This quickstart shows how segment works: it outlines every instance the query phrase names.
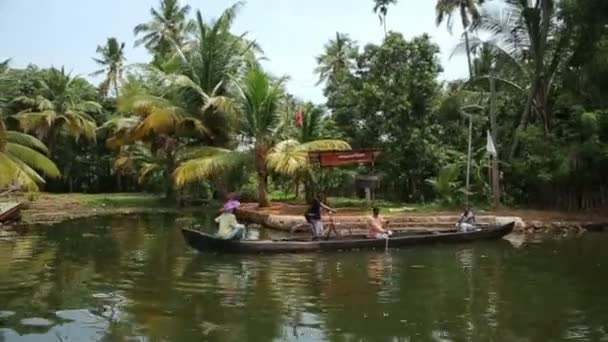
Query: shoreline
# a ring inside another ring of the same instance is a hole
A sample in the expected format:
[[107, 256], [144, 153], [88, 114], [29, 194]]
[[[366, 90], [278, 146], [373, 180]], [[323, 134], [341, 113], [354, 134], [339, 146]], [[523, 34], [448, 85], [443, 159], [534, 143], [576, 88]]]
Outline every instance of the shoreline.
[[[51, 225], [74, 219], [105, 216], [156, 213], [186, 213], [196, 211], [206, 207], [219, 207], [220, 203], [210, 202], [206, 205], [180, 207], [166, 202], [156, 195], [124, 193], [120, 194], [58, 194], [38, 193], [29, 198], [23, 193], [3, 199], [9, 201], [19, 201], [25, 203], [21, 221], [5, 227], [36, 225]], [[588, 213], [573, 213], [550, 211], [520, 210], [501, 209], [497, 211], [477, 211], [478, 222], [489, 224], [504, 224], [512, 221], [516, 222], [515, 232], [527, 233], [562, 233], [592, 231], [608, 231], [608, 216]], [[303, 214], [307, 208], [305, 204], [290, 202], [274, 202], [270, 208], [259, 208], [256, 203], [244, 203], [237, 213], [238, 219], [279, 231], [290, 231], [293, 226], [301, 226], [295, 231], [307, 231], [307, 227]], [[391, 228], [427, 231], [452, 229], [459, 216], [459, 212], [448, 210], [423, 211], [407, 208], [400, 209], [389, 209], [385, 216], [391, 223]], [[338, 213], [331, 216], [338, 230], [360, 231], [366, 229], [366, 218], [369, 214], [364, 208], [338, 208]], [[324, 222], [329, 224], [329, 215], [324, 215]]]
[[21, 220], [3, 227], [20, 227], [32, 225], [48, 226], [70, 220], [83, 218], [122, 215], [154, 213], [170, 213], [191, 212], [200, 210], [201, 206], [191, 206], [179, 207], [173, 204], [165, 204], [160, 197], [146, 194], [55, 194], [42, 193], [34, 195], [34, 200], [20, 194], [3, 199], [9, 201], [16, 201], [24, 203], [24, 207], [21, 211]]
[[[515, 232], [532, 234], [537, 233], [582, 233], [588, 231], [608, 231], [608, 217], [588, 215], [581, 213], [565, 213], [550, 211], [502, 210], [494, 211], [480, 211], [476, 217], [478, 222], [484, 224], [504, 224], [515, 221]], [[260, 208], [253, 204], [244, 204], [237, 214], [239, 219], [281, 231], [290, 231], [292, 227], [299, 226], [298, 231], [306, 231], [308, 227], [303, 215], [308, 206], [302, 205], [276, 202], [269, 208]], [[438, 231], [452, 229], [460, 214], [455, 211], [444, 211], [426, 212], [406, 211], [408, 212], [389, 213], [384, 216], [390, 223], [389, 228], [404, 229], [415, 231]], [[330, 217], [338, 230], [361, 231], [366, 231], [366, 219], [369, 214], [366, 210], [347, 208]], [[330, 222], [329, 215], [324, 215], [323, 221], [326, 226]]]

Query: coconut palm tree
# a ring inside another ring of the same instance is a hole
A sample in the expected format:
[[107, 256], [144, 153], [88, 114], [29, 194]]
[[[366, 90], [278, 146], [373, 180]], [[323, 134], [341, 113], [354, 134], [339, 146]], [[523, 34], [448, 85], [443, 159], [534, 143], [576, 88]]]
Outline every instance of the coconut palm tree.
[[191, 9], [189, 5], [181, 6], [179, 0], [160, 0], [160, 9], [151, 8], [150, 11], [152, 18], [149, 22], [137, 25], [134, 29], [134, 35], [139, 36], [144, 35], [135, 42], [135, 46], [143, 45], [151, 52], [162, 59], [169, 58], [173, 52], [175, 46], [182, 46], [187, 40], [188, 34], [192, 31], [193, 27], [192, 21], [188, 19], [188, 15]]
[[59, 177], [60, 173], [57, 167], [47, 156], [49, 151], [43, 143], [32, 136], [20, 132], [12, 131], [8, 131], [2, 120], [0, 120], [0, 188], [3, 188], [16, 182], [26, 189], [35, 191], [38, 190], [38, 185], [46, 182], [36, 170], [42, 171], [46, 176], [54, 178]]
[[317, 84], [330, 80], [338, 80], [345, 75], [349, 73], [354, 66], [354, 61], [358, 53], [356, 44], [350, 38], [347, 34], [336, 32], [336, 37], [328, 42], [324, 48], [326, 52], [316, 57], [318, 66], [315, 70], [315, 73], [319, 74], [319, 80]]
[[[351, 148], [349, 144], [341, 140], [336, 139], [336, 135], [333, 131], [333, 121], [327, 114], [323, 108], [309, 103], [304, 106], [302, 125], [295, 130], [296, 134], [274, 145], [267, 156], [266, 161], [268, 169], [276, 173], [293, 177], [298, 184], [300, 180], [304, 180], [307, 201], [313, 196], [312, 188], [315, 183], [315, 178], [313, 175], [313, 166], [310, 162], [308, 153], [312, 151], [337, 150], [348, 150]], [[291, 120], [292, 125], [295, 120]]]
[[92, 58], [96, 63], [102, 67], [102, 69], [96, 71], [91, 74], [91, 76], [96, 76], [105, 74], [105, 78], [100, 85], [100, 92], [106, 97], [112, 87], [117, 98], [119, 94], [119, 85], [122, 81], [126, 58], [124, 52], [125, 43], [119, 43], [117, 39], [113, 37], [107, 39], [106, 45], [102, 46], [98, 46], [96, 51], [100, 56], [102, 58]]
[[207, 123], [210, 130], [211, 145], [224, 147], [230, 138], [229, 133], [234, 121], [234, 112], [229, 94], [233, 79], [238, 79], [243, 73], [247, 63], [256, 63], [256, 53], [261, 52], [256, 44], [246, 39], [246, 33], [238, 36], [231, 33], [231, 26], [242, 5], [240, 1], [225, 10], [219, 18], [210, 23], [205, 23], [199, 10], [196, 16], [196, 32], [194, 36], [194, 40], [183, 48], [177, 48], [178, 53], [175, 61], [176, 68], [163, 76], [165, 84], [172, 84], [179, 89], [180, 101], [185, 109], [193, 113]]
[[258, 65], [252, 65], [247, 72], [241, 84], [237, 84], [239, 95], [239, 107], [242, 117], [240, 125], [241, 133], [250, 139], [253, 145], [258, 183], [258, 202], [261, 207], [266, 207], [270, 205], [268, 197], [268, 171], [265, 159], [275, 142], [275, 129], [278, 123], [277, 116], [280, 103], [283, 96], [283, 79], [273, 82], [272, 78]]
[[[570, 43], [571, 34], [554, 34], [556, 17], [555, 0], [535, 0], [531, 1], [515, 0], [505, 0], [505, 4], [499, 11], [484, 11], [479, 20], [475, 25], [475, 29], [489, 34], [493, 43], [520, 65], [519, 69], [530, 79], [530, 85], [527, 89], [527, 97], [524, 109], [521, 115], [519, 124], [513, 135], [513, 142], [510, 149], [510, 158], [514, 156], [517, 150], [520, 136], [519, 132], [524, 128], [535, 113], [543, 124], [546, 134], [551, 130], [552, 116], [548, 100], [553, 89], [553, 79], [566, 59], [563, 53]], [[554, 48], [549, 50], [549, 44]], [[550, 51], [552, 56], [546, 56]]]
[[[484, 0], [438, 0], [436, 6], [436, 25], [439, 26], [446, 20], [447, 27], [451, 34], [452, 31], [454, 13], [458, 12], [460, 15], [462, 25], [464, 32], [466, 46], [466, 50], [470, 52], [469, 41], [469, 34], [467, 30], [473, 21], [478, 21], [480, 18], [480, 13], [478, 5], [483, 4]], [[470, 54], [469, 52], [466, 53], [470, 79], [473, 79], [473, 67]]]
[[378, 15], [381, 25], [383, 25], [385, 38], [387, 34], [386, 22], [386, 18], [388, 13], [388, 7], [392, 4], [396, 5], [397, 4], [397, 0], [373, 0], [374, 2], [374, 6], [373, 11]]
[[52, 154], [57, 135], [63, 131], [77, 140], [83, 137], [94, 142], [96, 135], [96, 126], [95, 119], [89, 114], [101, 112], [102, 108], [100, 104], [94, 101], [83, 100], [79, 92], [80, 83], [84, 81], [77, 77], [73, 77], [65, 72], [64, 68], [59, 69], [51, 68], [40, 82], [40, 95], [31, 98], [21, 97], [14, 100], [29, 108], [14, 116], [19, 122], [22, 129], [26, 132], [33, 132], [36, 136], [45, 141]]

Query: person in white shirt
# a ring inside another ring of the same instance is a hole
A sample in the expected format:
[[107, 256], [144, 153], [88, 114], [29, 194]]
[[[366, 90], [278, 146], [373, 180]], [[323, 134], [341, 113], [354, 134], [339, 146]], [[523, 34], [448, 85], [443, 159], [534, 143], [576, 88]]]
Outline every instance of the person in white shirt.
[[234, 239], [239, 240], [244, 238], [245, 232], [244, 225], [238, 223], [236, 218], [235, 213], [239, 205], [233, 202], [229, 202], [224, 205], [222, 214], [215, 219], [215, 222], [219, 224], [219, 228], [217, 234], [218, 237], [225, 239]]

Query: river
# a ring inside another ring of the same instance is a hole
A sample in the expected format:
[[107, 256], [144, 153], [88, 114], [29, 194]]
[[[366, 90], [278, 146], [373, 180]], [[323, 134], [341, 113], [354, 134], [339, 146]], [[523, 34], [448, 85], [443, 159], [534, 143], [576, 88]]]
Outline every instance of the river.
[[[83, 219], [42, 228], [31, 227], [22, 235], [0, 239], [0, 341], [383, 341], [608, 341], [608, 235], [588, 234], [578, 238], [546, 238], [530, 241], [518, 248], [504, 240], [458, 245], [415, 247], [401, 250], [344, 252], [305, 255], [247, 256], [200, 254], [186, 246], [178, 228], [185, 222], [170, 215], [141, 216]], [[209, 226], [209, 218], [200, 217], [204, 225]]]

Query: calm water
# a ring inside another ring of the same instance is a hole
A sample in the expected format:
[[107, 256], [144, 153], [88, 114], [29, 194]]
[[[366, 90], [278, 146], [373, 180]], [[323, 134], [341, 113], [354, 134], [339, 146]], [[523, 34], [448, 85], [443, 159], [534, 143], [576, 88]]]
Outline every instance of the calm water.
[[199, 255], [184, 244], [175, 219], [169, 216], [147, 216], [81, 220], [42, 229], [31, 228], [25, 235], [0, 240], [0, 341], [271, 341], [275, 340], [388, 341], [608, 341], [608, 235], [591, 235], [578, 239], [548, 239], [515, 248], [505, 240], [454, 246], [425, 247], [397, 250], [309, 255], [253, 256]]

